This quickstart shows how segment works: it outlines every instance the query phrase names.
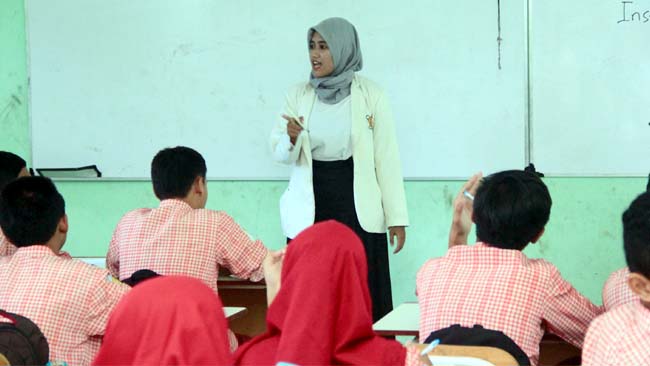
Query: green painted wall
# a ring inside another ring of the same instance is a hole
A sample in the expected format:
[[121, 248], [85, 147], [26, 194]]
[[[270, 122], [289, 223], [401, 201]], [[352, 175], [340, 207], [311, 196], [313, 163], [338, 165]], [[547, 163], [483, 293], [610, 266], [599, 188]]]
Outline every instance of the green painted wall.
[[28, 93], [27, 81], [26, 48], [23, 0], [3, 0], [0, 4], [0, 149], [8, 150], [27, 158], [30, 150], [29, 144]]
[[[593, 301], [600, 303], [601, 286], [610, 272], [624, 265], [622, 249], [620, 216], [625, 207], [645, 186], [645, 180], [640, 178], [546, 178], [554, 203], [550, 222], [540, 243], [527, 249], [526, 253], [530, 256], [546, 258], [558, 266], [564, 276]], [[75, 256], [105, 256], [113, 228], [123, 213], [131, 209], [157, 205], [149, 182], [98, 181], [94, 182], [57, 182], [58, 186], [66, 200], [71, 229], [66, 248]], [[411, 223], [407, 233], [407, 245], [399, 255], [391, 255], [391, 268], [395, 303], [414, 299], [414, 280], [417, 270], [428, 257], [444, 255], [451, 212], [451, 201], [463, 182], [435, 181], [415, 181], [405, 183]], [[30, 159], [30, 141], [27, 97], [28, 93], [24, 11], [23, 0], [3, 0], [0, 4], [0, 149], [12, 151]], [[280, 229], [277, 204], [286, 182], [253, 181], [233, 182], [210, 181], [208, 208], [226, 210], [251, 234], [262, 239], [270, 248], [278, 248], [285, 242]]]

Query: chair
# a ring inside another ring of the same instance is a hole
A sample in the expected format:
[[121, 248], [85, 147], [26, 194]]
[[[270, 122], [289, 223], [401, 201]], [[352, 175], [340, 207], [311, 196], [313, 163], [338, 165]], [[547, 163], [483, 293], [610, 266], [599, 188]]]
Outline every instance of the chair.
[[508, 364], [511, 365], [531, 365], [530, 360], [524, 351], [510, 338], [500, 331], [493, 330], [484, 328], [480, 325], [475, 325], [472, 327], [463, 327], [458, 324], [432, 332], [423, 343], [429, 343], [436, 339], [440, 340], [440, 344], [436, 349], [442, 345], [449, 347], [468, 347], [494, 349], [498, 349], [513, 358], [514, 362]]
[[[439, 345], [427, 354], [430, 356], [443, 356], [435, 365], [461, 366], [470, 365], [477, 365], [482, 363], [477, 363], [476, 359], [485, 361], [495, 366], [515, 366], [519, 364], [514, 357], [504, 350], [495, 347], [479, 346]], [[453, 362], [449, 364], [439, 362], [445, 362], [447, 357], [451, 357], [446, 361], [451, 361], [455, 357], [458, 362]], [[422, 350], [427, 345], [422, 345]], [[464, 363], [462, 358], [465, 358]], [[466, 358], [473, 358], [473, 360]]]
[[9, 366], [11, 365], [9, 361], [4, 355], [0, 353], [0, 366]]

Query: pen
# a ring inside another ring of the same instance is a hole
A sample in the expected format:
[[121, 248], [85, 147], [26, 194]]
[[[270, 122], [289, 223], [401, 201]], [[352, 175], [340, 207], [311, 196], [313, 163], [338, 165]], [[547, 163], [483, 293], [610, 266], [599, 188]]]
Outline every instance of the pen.
[[438, 345], [439, 345], [440, 341], [439, 339], [435, 339], [426, 347], [424, 348], [420, 354], [421, 356], [425, 356], [430, 352]]
[[307, 130], [304, 125], [300, 120], [301, 119], [295, 118], [294, 117], [294, 122], [298, 124], [303, 130], [307, 131]]
[[304, 131], [308, 132], [310, 131], [306, 129], [304, 125], [300, 120], [300, 118], [293, 117], [293, 113], [292, 115], [282, 115], [286, 118], [290, 118], [291, 120], [292, 121], [302, 128]]
[[474, 195], [472, 195], [469, 191], [465, 190], [463, 193], [463, 195], [472, 201], [474, 200]]

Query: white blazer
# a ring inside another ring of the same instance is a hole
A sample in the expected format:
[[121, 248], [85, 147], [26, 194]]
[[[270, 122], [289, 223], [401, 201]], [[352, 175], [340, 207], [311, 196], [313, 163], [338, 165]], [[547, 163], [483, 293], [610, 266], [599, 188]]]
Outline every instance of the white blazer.
[[[384, 233], [387, 226], [408, 226], [408, 220], [399, 153], [395, 134], [393, 118], [386, 95], [378, 85], [367, 79], [355, 74], [351, 87], [351, 102], [352, 124], [351, 136], [354, 165], [354, 202], [359, 222], [366, 232]], [[285, 235], [289, 238], [293, 238], [300, 232], [314, 223], [315, 211], [315, 201], [313, 192], [311, 147], [308, 134], [305, 130], [297, 137], [295, 147], [291, 144], [284, 119], [280, 118], [271, 133], [270, 144], [274, 160], [293, 167], [288, 187], [280, 199], [280, 210], [282, 227]], [[315, 89], [308, 83], [302, 83], [292, 88], [287, 94], [284, 113], [295, 118], [303, 116], [305, 128], [309, 129], [310, 116], [316, 97]]]

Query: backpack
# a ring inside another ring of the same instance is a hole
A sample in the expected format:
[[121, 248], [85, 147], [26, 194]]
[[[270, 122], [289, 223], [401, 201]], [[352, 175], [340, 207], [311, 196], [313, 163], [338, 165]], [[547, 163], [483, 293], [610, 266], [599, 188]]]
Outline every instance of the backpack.
[[122, 281], [123, 283], [129, 285], [127, 286], [133, 287], [142, 282], [146, 280], [160, 276], [162, 276], [153, 271], [146, 269], [142, 269], [135, 272], [128, 278]]
[[524, 351], [509, 337], [502, 332], [484, 328], [480, 325], [475, 325], [471, 328], [467, 327], [463, 327], [456, 323], [455, 325], [432, 332], [426, 339], [424, 343], [430, 343], [436, 339], [440, 339], [440, 344], [451, 345], [482, 346], [486, 346], [498, 348], [507, 352], [515, 358], [519, 365], [530, 365], [530, 360]]
[[[44, 335], [37, 325], [28, 318], [15, 314], [0, 310], [0, 354], [8, 360], [11, 365], [44, 365], [48, 363], [49, 359], [49, 348], [48, 343]], [[5, 321], [10, 319], [10, 323]]]

